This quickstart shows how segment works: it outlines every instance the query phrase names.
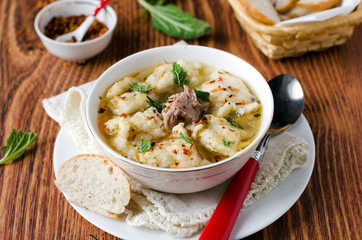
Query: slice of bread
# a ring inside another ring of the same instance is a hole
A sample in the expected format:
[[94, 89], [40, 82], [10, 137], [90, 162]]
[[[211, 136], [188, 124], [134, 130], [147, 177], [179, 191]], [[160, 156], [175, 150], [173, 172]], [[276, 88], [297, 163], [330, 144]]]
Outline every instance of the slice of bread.
[[280, 17], [282, 20], [286, 20], [303, 16], [317, 12], [319, 12], [318, 11], [306, 8], [295, 6], [287, 12], [283, 13], [283, 15], [280, 15]]
[[130, 200], [131, 194], [130, 184], [127, 177], [119, 166], [109, 159], [100, 155], [90, 154], [80, 154], [64, 162], [57, 172], [57, 177], [55, 183], [59, 190], [63, 192], [69, 197], [69, 201], [102, 215], [113, 218], [120, 218]]
[[298, 0], [274, 0], [273, 4], [277, 12], [281, 13], [285, 12], [289, 10], [293, 7], [294, 7]]
[[272, 25], [280, 22], [279, 16], [272, 3], [271, 0], [239, 0], [239, 1], [244, 8], [246, 8], [246, 9], [253, 18], [263, 23]]
[[300, 7], [309, 9], [314, 10], [320, 11], [324, 10], [329, 9], [336, 5], [341, 0], [299, 0], [296, 5]]

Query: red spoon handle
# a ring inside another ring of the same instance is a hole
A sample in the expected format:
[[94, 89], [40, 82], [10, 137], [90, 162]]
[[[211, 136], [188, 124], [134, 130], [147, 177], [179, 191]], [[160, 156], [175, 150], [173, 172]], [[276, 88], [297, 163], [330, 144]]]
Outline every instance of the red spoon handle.
[[96, 8], [93, 14], [94, 18], [102, 8], [107, 4], [109, 0], [101, 0], [100, 6]]
[[252, 158], [251, 157], [243, 167], [234, 177], [228, 188], [223, 196], [205, 228], [200, 236], [199, 240], [207, 240], [211, 239], [226, 240], [228, 239], [235, 223], [248, 192], [254, 177], [259, 165], [258, 161]]

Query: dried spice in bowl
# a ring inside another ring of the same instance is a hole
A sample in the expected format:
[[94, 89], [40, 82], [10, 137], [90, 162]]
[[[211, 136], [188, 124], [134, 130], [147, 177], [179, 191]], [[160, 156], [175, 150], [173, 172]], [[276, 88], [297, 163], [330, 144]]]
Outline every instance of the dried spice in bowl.
[[[65, 17], [63, 16], [55, 17], [46, 25], [44, 30], [44, 34], [48, 37], [55, 40], [59, 36], [73, 31], [79, 27], [86, 18], [88, 16], [82, 15], [77, 16], [71, 16]], [[105, 24], [95, 19], [94, 21], [84, 36], [83, 41], [91, 40], [96, 38], [104, 34], [108, 29]], [[74, 40], [70, 42], [76, 42], [76, 39], [72, 39]]]

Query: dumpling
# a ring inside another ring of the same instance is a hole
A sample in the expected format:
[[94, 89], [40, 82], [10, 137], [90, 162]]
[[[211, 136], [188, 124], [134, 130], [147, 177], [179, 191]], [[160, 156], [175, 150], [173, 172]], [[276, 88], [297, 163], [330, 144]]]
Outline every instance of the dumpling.
[[130, 139], [134, 136], [134, 131], [131, 126], [129, 122], [126, 118], [122, 117], [118, 117], [111, 119], [105, 123], [105, 128], [107, 132], [110, 136], [110, 141], [115, 148], [123, 155], [130, 158], [135, 158], [137, 155], [137, 149]]
[[211, 113], [215, 113], [216, 116], [221, 117], [226, 117], [233, 113], [237, 113], [240, 115], [254, 111], [256, 111], [260, 106], [256, 99], [245, 84], [238, 78], [232, 75], [227, 72], [220, 70], [215, 70], [210, 75], [211, 80], [206, 82], [201, 85], [201, 90], [204, 91], [209, 92], [211, 101], [210, 108]]
[[204, 126], [201, 128], [196, 125], [197, 132], [193, 131], [193, 135], [192, 135], [195, 139], [199, 140], [202, 145], [212, 152], [222, 155], [227, 156], [231, 156], [235, 154], [240, 150], [239, 145], [242, 141], [247, 139], [249, 137], [247, 132], [242, 129], [237, 128], [231, 125], [226, 119], [213, 116], [214, 115], [205, 115], [203, 119], [201, 124], [197, 124]]
[[144, 111], [135, 113], [129, 120], [134, 127], [136, 131], [149, 135], [151, 139], [156, 139], [164, 137], [167, 135], [167, 132], [163, 125], [163, 120], [160, 115], [154, 107], [150, 107]]
[[195, 145], [191, 144], [180, 138], [174, 138], [156, 143], [153, 148], [149, 151], [139, 154], [139, 162], [145, 164], [152, 166], [167, 168], [188, 168], [200, 166], [205, 165], [211, 163], [206, 160], [202, 159]]

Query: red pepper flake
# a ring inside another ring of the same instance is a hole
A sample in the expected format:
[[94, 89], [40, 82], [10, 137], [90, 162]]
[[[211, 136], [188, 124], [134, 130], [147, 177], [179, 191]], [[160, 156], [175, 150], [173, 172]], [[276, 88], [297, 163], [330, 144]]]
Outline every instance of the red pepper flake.
[[107, 110], [106, 109], [101, 107], [100, 109], [99, 107], [98, 113], [103, 113]]
[[121, 100], [127, 99], [126, 98], [126, 96], [119, 97], [121, 98]]
[[191, 157], [190, 160], [194, 160], [195, 159]]
[[191, 129], [187, 129], [188, 134], [191, 135], [193, 131]]
[[223, 81], [222, 77], [219, 77], [218, 81]]
[[217, 92], [222, 91], [222, 89], [219, 85], [218, 87], [211, 90], [211, 92]]
[[177, 98], [176, 102], [180, 102], [179, 98], [178, 100]]
[[242, 105], [246, 104], [246, 102], [247, 101], [243, 100], [240, 102]]
[[119, 116], [125, 118], [128, 116], [128, 115], [124, 113], [123, 113]]
[[177, 152], [175, 148], [174, 150], [173, 148], [172, 153], [177, 154]]
[[222, 129], [225, 129], [225, 126], [222, 126]]
[[188, 149], [184, 148], [183, 151], [183, 153], [187, 155], [191, 155], [191, 151]]
[[221, 160], [221, 156], [217, 155], [214, 156], [216, 157], [214, 157], [216, 161], [220, 161]]
[[159, 149], [162, 149], [162, 147], [163, 146], [159, 145]]
[[210, 81], [206, 84], [211, 84], [215, 82], [215, 80], [211, 80], [213, 81]]
[[[78, 16], [74, 16], [62, 17], [64, 16], [56, 17], [52, 18], [50, 22], [45, 26], [44, 33], [47, 37], [54, 39], [60, 35], [71, 32], [78, 28], [81, 24], [86, 18], [86, 16], [84, 15], [80, 15]], [[104, 23], [100, 22], [96, 19], [87, 31], [83, 39], [83, 41], [85, 41], [93, 39], [98, 37], [106, 32], [107, 32], [108, 28], [107, 27]], [[73, 41], [69, 41], [67, 42], [71, 42]]]

